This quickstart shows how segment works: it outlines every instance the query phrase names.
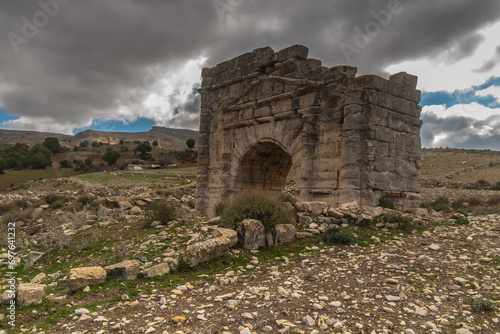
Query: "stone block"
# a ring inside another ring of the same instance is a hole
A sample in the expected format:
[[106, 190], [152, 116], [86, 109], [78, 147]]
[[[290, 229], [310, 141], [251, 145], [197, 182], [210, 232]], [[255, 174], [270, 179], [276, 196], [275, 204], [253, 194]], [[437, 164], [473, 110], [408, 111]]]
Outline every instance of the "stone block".
[[404, 85], [412, 88], [416, 88], [417, 84], [418, 78], [417, 76], [411, 75], [405, 72], [399, 72], [401, 73], [394, 74], [389, 77], [389, 80], [393, 81], [402, 85]]
[[160, 264], [153, 266], [143, 270], [143, 274], [145, 278], [161, 276], [170, 273], [170, 265], [167, 263], [160, 263]]
[[214, 237], [226, 236], [227, 237], [230, 239], [231, 243], [230, 242], [230, 247], [233, 247], [237, 244], [238, 240], [238, 236], [236, 231], [235, 230], [218, 227], [219, 228], [215, 228], [212, 233]]
[[28, 283], [26, 284], [22, 284], [18, 285], [16, 293], [16, 299], [18, 304], [22, 306], [27, 306], [35, 304], [41, 304], [42, 300], [45, 295], [46, 285], [40, 284], [36, 284]]
[[241, 222], [236, 231], [237, 231], [238, 239], [243, 248], [250, 250], [258, 249], [260, 247], [266, 245], [265, 229], [264, 225], [258, 220], [250, 219], [246, 219]]
[[294, 59], [306, 60], [308, 56], [309, 49], [307, 47], [300, 45], [296, 45], [283, 49], [278, 52], [278, 60], [279, 62], [283, 62], [289, 59], [296, 58]]
[[324, 209], [329, 207], [329, 204], [324, 202], [315, 201], [313, 202], [304, 202], [303, 204], [305, 208], [310, 214], [312, 217], [316, 217], [321, 215]]
[[108, 276], [115, 276], [127, 280], [132, 280], [136, 279], [139, 272], [139, 266], [140, 262], [137, 260], [128, 260], [116, 264], [104, 267]]
[[35, 263], [38, 260], [45, 254], [42, 252], [31, 251], [28, 255], [27, 261], [26, 262], [24, 268], [25, 269], [31, 268]]
[[296, 236], [296, 230], [294, 225], [290, 224], [278, 224], [275, 228], [275, 235], [274, 244], [277, 245], [288, 243], [294, 241]]
[[88, 285], [97, 284], [101, 284], [105, 282], [107, 274], [103, 268], [99, 266], [93, 267], [83, 267], [70, 269], [68, 277], [68, 287], [70, 292], [75, 292], [80, 288]]
[[232, 242], [227, 236], [222, 236], [215, 238], [211, 239], [188, 246], [186, 250], [182, 256], [183, 259], [193, 267], [199, 264], [219, 257], [228, 255]]

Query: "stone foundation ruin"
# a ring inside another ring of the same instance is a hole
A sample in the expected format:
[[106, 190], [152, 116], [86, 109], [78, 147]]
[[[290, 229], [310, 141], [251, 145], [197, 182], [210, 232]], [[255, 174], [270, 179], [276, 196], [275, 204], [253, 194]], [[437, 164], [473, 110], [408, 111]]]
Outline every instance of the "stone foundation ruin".
[[258, 49], [222, 63], [212, 68], [205, 68], [202, 73], [201, 104], [197, 190], [197, 210], [204, 215], [210, 214], [215, 204], [244, 191], [257, 191], [267, 195], [277, 195], [283, 190], [289, 171], [293, 170], [300, 201], [323, 201], [335, 206], [356, 200], [360, 206], [376, 206], [381, 198], [388, 198], [400, 209], [418, 206], [420, 187], [418, 172], [421, 156], [420, 127], [420, 91], [416, 90], [417, 77], [403, 72], [393, 75], [387, 80], [375, 75], [355, 76], [358, 69], [348, 66], [324, 67], [318, 59], [308, 59], [308, 48], [297, 45], [275, 52], [269, 47]]

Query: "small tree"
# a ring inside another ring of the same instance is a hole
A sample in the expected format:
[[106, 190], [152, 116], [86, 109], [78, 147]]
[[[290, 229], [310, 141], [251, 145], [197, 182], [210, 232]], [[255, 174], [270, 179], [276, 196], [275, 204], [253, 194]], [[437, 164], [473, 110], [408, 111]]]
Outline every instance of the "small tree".
[[7, 166], [6, 165], [6, 161], [5, 159], [0, 157], [0, 175], [4, 174], [4, 170], [5, 170]]
[[54, 155], [63, 151], [63, 149], [58, 139], [54, 137], [49, 137], [45, 139], [43, 143], [43, 146], [50, 150]]
[[111, 166], [115, 164], [120, 157], [120, 153], [117, 151], [114, 150], [106, 152], [103, 156], [102, 159], [108, 163], [108, 166]]
[[42, 152], [40, 152], [35, 154], [32, 160], [32, 167], [35, 169], [44, 169], [50, 165], [50, 162]]
[[84, 140], [80, 142], [79, 145], [81, 148], [85, 148], [89, 146], [90, 146], [90, 142], [88, 140]]
[[158, 143], [155, 139], [155, 142], [154, 140], [152, 144], [154, 147], [158, 147]]
[[93, 141], [91, 145], [93, 147], [98, 147], [99, 146], [99, 142], [95, 141]]
[[122, 145], [124, 144], [124, 140], [122, 138], [119, 142], [119, 144], [123, 144]]
[[191, 150], [194, 148], [195, 144], [195, 140], [191, 138], [189, 139], [187, 139], [186, 142], [187, 147]]
[[139, 143], [137, 147], [135, 148], [135, 152], [140, 152], [140, 155], [141, 159], [146, 160], [152, 157], [151, 156], [151, 155], [148, 153], [152, 151], [152, 146], [148, 143], [150, 142], [141, 142], [143, 143]]

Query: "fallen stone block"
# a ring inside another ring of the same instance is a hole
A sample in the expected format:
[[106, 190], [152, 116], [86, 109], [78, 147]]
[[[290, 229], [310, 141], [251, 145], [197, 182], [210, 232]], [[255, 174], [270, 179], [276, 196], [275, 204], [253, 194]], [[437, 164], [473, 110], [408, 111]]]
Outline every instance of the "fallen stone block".
[[212, 231], [214, 237], [226, 236], [227, 237], [231, 240], [231, 244], [230, 247], [234, 247], [237, 244], [238, 240], [238, 236], [236, 231], [231, 229], [222, 228], [218, 227], [220, 228], [216, 228]]
[[296, 236], [296, 230], [294, 225], [290, 224], [277, 224], [275, 230], [275, 245], [278, 245], [291, 242], [295, 240]]
[[170, 273], [170, 267], [168, 263], [161, 263], [159, 264], [151, 267], [144, 270], [143, 273], [144, 277], [152, 277], [161, 276]]
[[96, 265], [95, 267], [86, 267], [76, 268], [70, 269], [70, 272], [68, 276], [68, 287], [70, 292], [75, 292], [80, 288], [88, 285], [95, 284], [101, 284], [105, 282], [107, 274], [105, 269]]
[[24, 269], [27, 269], [32, 267], [36, 261], [40, 259], [44, 254], [43, 252], [37, 252], [33, 251], [28, 254], [28, 257], [24, 267]]
[[132, 280], [136, 279], [139, 272], [139, 266], [140, 262], [136, 260], [128, 260], [113, 265], [107, 266], [105, 268], [107, 275], [114, 276], [127, 280]]
[[28, 283], [26, 284], [20, 284], [17, 288], [17, 296], [16, 294], [17, 303], [22, 306], [28, 306], [34, 304], [41, 304], [42, 300], [45, 295], [46, 285], [40, 284], [36, 284]]
[[265, 246], [266, 242], [265, 228], [262, 222], [258, 220], [246, 219], [241, 222], [236, 231], [238, 236], [238, 239], [244, 249], [253, 250], [257, 249], [262, 246]]
[[218, 257], [228, 255], [232, 242], [227, 236], [221, 236], [216, 238], [211, 239], [188, 246], [185, 252], [182, 257], [185, 262], [189, 263], [191, 267], [193, 267], [203, 262], [205, 262]]
[[303, 203], [308, 213], [309, 212], [310, 213], [312, 217], [316, 217], [322, 215], [324, 209], [328, 209], [329, 205], [327, 203], [323, 202], [319, 202], [315, 201], [317, 202], [305, 202]]

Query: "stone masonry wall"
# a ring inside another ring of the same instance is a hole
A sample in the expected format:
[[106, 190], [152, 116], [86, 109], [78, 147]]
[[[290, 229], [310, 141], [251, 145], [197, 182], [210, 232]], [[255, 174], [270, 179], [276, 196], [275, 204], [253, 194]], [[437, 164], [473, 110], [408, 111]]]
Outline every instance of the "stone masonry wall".
[[333, 206], [357, 200], [362, 205], [376, 205], [381, 197], [388, 197], [400, 208], [418, 206], [420, 186], [418, 174], [421, 155], [420, 134], [420, 93], [416, 88], [417, 77], [403, 73], [394, 74], [387, 80], [374, 75], [355, 76], [358, 69], [348, 66], [324, 67], [319, 60], [308, 58], [308, 48], [296, 45], [277, 52], [268, 47], [255, 50], [213, 67], [203, 69], [202, 75], [199, 150], [197, 209], [203, 214], [210, 214], [217, 201], [226, 200], [243, 191], [258, 191], [268, 195], [278, 195], [284, 187], [289, 170], [293, 169], [301, 201], [325, 201]]

